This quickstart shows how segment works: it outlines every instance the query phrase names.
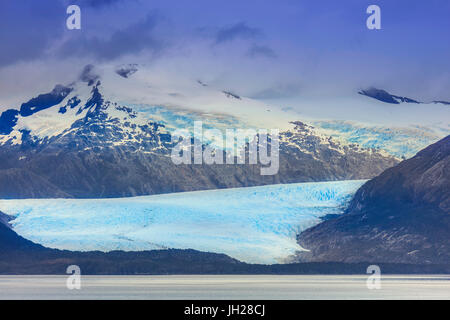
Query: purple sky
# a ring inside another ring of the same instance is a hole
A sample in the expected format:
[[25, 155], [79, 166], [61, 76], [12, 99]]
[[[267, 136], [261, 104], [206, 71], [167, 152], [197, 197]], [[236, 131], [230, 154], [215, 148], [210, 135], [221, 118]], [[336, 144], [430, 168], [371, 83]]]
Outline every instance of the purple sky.
[[[353, 0], [338, 1], [288, 0], [194, 0], [190, 1], [148, 0], [1, 0], [0, 5], [0, 94], [5, 95], [13, 89], [22, 90], [36, 82], [66, 81], [76, 77], [85, 64], [136, 62], [158, 65], [162, 68], [173, 68], [190, 77], [202, 79], [240, 94], [263, 99], [273, 99], [309, 95], [344, 95], [361, 87], [374, 86], [384, 88], [396, 94], [407, 95], [420, 100], [450, 100], [450, 2], [446, 0], [415, 0], [377, 1]], [[66, 9], [69, 4], [78, 4], [82, 11], [82, 30], [68, 31], [65, 26]], [[366, 9], [371, 3], [381, 6], [382, 30], [367, 30], [366, 25]]]

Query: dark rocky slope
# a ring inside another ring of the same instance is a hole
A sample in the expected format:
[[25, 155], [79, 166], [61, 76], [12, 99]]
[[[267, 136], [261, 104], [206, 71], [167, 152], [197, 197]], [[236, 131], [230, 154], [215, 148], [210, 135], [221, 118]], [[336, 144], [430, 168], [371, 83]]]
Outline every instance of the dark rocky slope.
[[366, 183], [358, 190], [349, 206], [347, 213], [333, 220], [326, 221], [300, 234], [298, 238], [299, 245], [311, 251], [299, 253], [297, 259], [301, 261], [332, 261], [349, 262], [370, 261], [408, 263], [439, 263], [450, 264], [450, 136], [447, 137], [421, 151], [414, 157], [399, 164]]

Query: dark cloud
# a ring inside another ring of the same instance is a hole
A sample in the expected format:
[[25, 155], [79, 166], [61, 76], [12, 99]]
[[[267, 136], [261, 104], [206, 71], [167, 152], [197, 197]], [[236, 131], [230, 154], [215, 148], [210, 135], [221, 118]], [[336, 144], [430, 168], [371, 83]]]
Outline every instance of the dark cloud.
[[49, 0], [43, 0], [37, 1], [33, 0], [7, 1], [2, 0], [0, 3], [0, 41], [1, 45], [0, 56], [0, 67], [9, 65], [21, 61], [26, 61], [35, 59], [44, 55], [54, 39], [59, 38], [63, 33], [65, 29], [66, 9], [59, 1]]
[[231, 41], [238, 39], [254, 39], [259, 37], [263, 35], [263, 32], [257, 28], [249, 27], [245, 22], [241, 22], [231, 26], [219, 29], [215, 35], [215, 43], [218, 44]]
[[165, 47], [165, 43], [157, 39], [154, 31], [158, 22], [157, 16], [153, 14], [149, 14], [144, 20], [120, 30], [115, 31], [109, 38], [89, 37], [83, 33], [72, 33], [73, 37], [65, 43], [59, 51], [59, 55], [64, 57], [79, 56], [89, 56], [99, 60], [111, 60], [127, 54], [137, 54], [147, 49], [153, 53], [157, 53]]
[[116, 69], [116, 73], [121, 76], [125, 78], [129, 78], [132, 75], [138, 71], [138, 65], [136, 64], [126, 64], [124, 65], [118, 66]]
[[86, 82], [90, 85], [94, 84], [94, 82], [98, 80], [101, 77], [95, 72], [95, 68], [93, 65], [89, 64], [84, 67], [82, 72], [79, 78], [81, 81]]
[[[67, 14], [66, 10], [68, 1], [42, 0], [38, 1], [32, 0], [10, 1], [0, 1], [0, 13], [7, 13], [0, 16], [0, 41], [2, 48], [0, 52], [0, 67], [11, 65], [23, 61], [31, 61], [46, 57], [64, 58], [69, 57], [82, 57], [87, 56], [96, 60], [110, 60], [129, 53], [137, 54], [147, 49], [156, 53], [164, 47], [163, 42], [158, 40], [154, 33], [159, 20], [155, 14], [150, 14], [140, 22], [133, 21], [128, 27], [115, 31], [108, 36], [101, 33], [94, 36], [88, 36], [93, 32], [73, 31], [68, 31], [66, 27]], [[110, 5], [124, 0], [81, 0], [72, 2], [79, 5], [90, 5], [96, 7]], [[67, 40], [61, 45], [57, 43], [67, 35]]]
[[278, 56], [277, 55], [273, 49], [268, 46], [264, 45], [259, 45], [255, 44], [249, 49], [248, 54], [249, 56], [253, 58], [258, 57], [275, 58]]

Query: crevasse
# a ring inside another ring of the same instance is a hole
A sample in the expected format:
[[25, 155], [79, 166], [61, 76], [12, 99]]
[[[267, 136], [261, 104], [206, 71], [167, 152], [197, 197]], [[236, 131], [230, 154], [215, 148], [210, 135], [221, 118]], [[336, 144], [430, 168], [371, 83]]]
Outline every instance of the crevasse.
[[251, 263], [282, 263], [286, 257], [302, 249], [296, 242], [296, 235], [306, 229], [320, 222], [320, 217], [329, 214], [339, 214], [355, 192], [365, 181], [347, 181], [291, 184], [179, 193], [116, 199], [54, 199], [0, 200], [0, 211], [16, 216], [12, 222], [13, 228], [18, 234], [37, 243], [53, 248], [85, 251], [92, 250], [124, 250], [128, 251], [173, 248], [183, 249], [188, 248], [209, 252], [224, 253], [239, 260]]

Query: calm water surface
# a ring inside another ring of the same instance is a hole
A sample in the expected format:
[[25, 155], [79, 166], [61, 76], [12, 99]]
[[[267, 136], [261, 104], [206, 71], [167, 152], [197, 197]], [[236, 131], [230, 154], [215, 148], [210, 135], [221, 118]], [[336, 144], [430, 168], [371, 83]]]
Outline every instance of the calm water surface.
[[366, 285], [366, 276], [279, 276], [267, 275], [247, 276], [220, 276], [82, 276], [81, 290], [70, 290], [66, 288], [66, 276], [0, 276], [0, 299], [193, 299], [295, 299], [446, 299], [450, 299], [450, 275], [430, 276], [411, 275], [397, 276], [382, 276], [381, 289], [377, 290], [369, 290]]

